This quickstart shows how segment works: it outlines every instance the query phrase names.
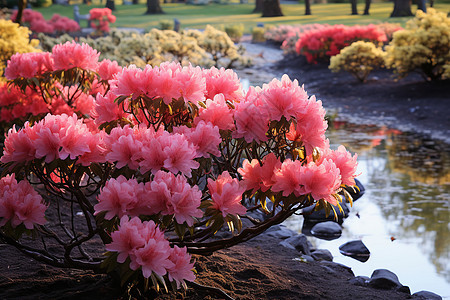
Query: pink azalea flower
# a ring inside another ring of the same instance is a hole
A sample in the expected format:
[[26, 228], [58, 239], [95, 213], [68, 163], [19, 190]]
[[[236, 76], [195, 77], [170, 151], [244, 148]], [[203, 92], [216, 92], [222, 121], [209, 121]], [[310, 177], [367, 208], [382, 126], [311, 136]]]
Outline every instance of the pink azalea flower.
[[111, 91], [116, 97], [121, 96], [130, 96], [134, 99], [137, 99], [143, 92], [142, 90], [145, 85], [141, 84], [147, 80], [147, 76], [144, 76], [143, 71], [134, 65], [129, 66], [124, 68], [119, 72], [113, 75], [114, 80], [113, 78], [110, 82], [111, 86]]
[[115, 215], [120, 218], [125, 215], [128, 215], [129, 211], [135, 209], [136, 205], [138, 201], [137, 196], [139, 189], [143, 189], [143, 184], [139, 184], [136, 179], [131, 179], [127, 180], [124, 176], [120, 175], [117, 179], [113, 178], [106, 182], [100, 193], [97, 197], [99, 203], [94, 206], [96, 216], [101, 212], [106, 212], [105, 219], [111, 220]]
[[14, 175], [8, 175], [0, 179], [0, 226], [4, 226], [9, 220], [12, 227], [15, 228], [22, 223], [28, 229], [32, 229], [37, 225], [41, 225], [45, 224], [45, 211], [47, 207], [43, 202], [42, 198], [33, 188], [28, 181], [24, 180], [17, 183]]
[[55, 45], [52, 50], [52, 56], [54, 63], [54, 70], [68, 70], [77, 67], [89, 71], [96, 71], [98, 67], [98, 59], [100, 54], [86, 43], [78, 44], [74, 41], [61, 44]]
[[193, 282], [196, 278], [193, 271], [194, 263], [195, 262], [191, 263], [191, 256], [187, 252], [187, 247], [179, 248], [178, 246], [174, 246], [171, 251], [169, 259], [174, 265], [167, 269], [168, 273], [169, 281], [175, 281], [178, 289], [180, 287], [180, 283], [185, 280]]
[[184, 67], [180, 71], [175, 74], [175, 80], [179, 83], [179, 87], [181, 95], [184, 99], [185, 102], [191, 102], [195, 104], [198, 102], [205, 100], [206, 86], [206, 80], [203, 76], [202, 68], [198, 67], [193, 67], [191, 65]]
[[104, 59], [99, 63], [98, 68], [98, 73], [101, 79], [107, 81], [112, 80], [114, 74], [119, 73], [122, 69], [123, 68], [118, 65], [117, 61], [112, 61], [108, 59]]
[[237, 74], [233, 70], [229, 69], [225, 70], [224, 68], [219, 69], [212, 67], [211, 69], [207, 69], [203, 70], [203, 75], [206, 80], [206, 93], [205, 97], [208, 99], [214, 99], [215, 96], [219, 94], [223, 94], [226, 100], [234, 101], [238, 101], [242, 100], [243, 96], [242, 86], [241, 85]]
[[[106, 250], [111, 251], [118, 252], [117, 262], [124, 263], [128, 256], [133, 255], [135, 250], [144, 246], [146, 242], [146, 237], [144, 236], [144, 232], [146, 229], [145, 224], [143, 224], [139, 218], [135, 217], [130, 220], [128, 216], [123, 216], [120, 220], [120, 224], [119, 229], [111, 233], [112, 243], [105, 245]], [[154, 225], [153, 221], [150, 221], [152, 225]]]
[[250, 162], [248, 160], [244, 160], [243, 167], [238, 169], [238, 172], [242, 175], [243, 181], [246, 187], [246, 191], [252, 189], [255, 193], [259, 188], [263, 192], [265, 192], [271, 188], [275, 183], [274, 175], [277, 170], [281, 167], [281, 163], [272, 152], [263, 158], [262, 163], [262, 167], [258, 160], [254, 159]]
[[160, 276], [164, 276], [167, 272], [167, 269], [173, 268], [174, 263], [169, 260], [170, 250], [171, 249], [167, 240], [158, 240], [150, 239], [145, 245], [144, 247], [136, 249], [133, 254], [131, 258], [130, 269], [135, 270], [141, 267], [142, 269], [142, 273], [145, 278], [149, 278], [153, 272], [154, 273]]
[[132, 169], [137, 170], [139, 166], [139, 162], [137, 161], [140, 156], [140, 152], [143, 146], [143, 142], [136, 138], [134, 131], [128, 124], [123, 128], [117, 127], [112, 130], [109, 136], [105, 139], [107, 150], [106, 159], [108, 162], [115, 163], [117, 168], [121, 168], [127, 166]]
[[26, 78], [31, 78], [49, 71], [53, 71], [53, 61], [50, 53], [46, 52], [32, 52], [30, 53], [17, 53], [11, 56], [10, 60], [8, 60], [8, 66], [5, 70], [5, 77], [10, 80], [21, 77]]
[[104, 123], [122, 119], [123, 118], [128, 116], [115, 101], [117, 97], [113, 93], [109, 92], [104, 97], [99, 93], [95, 98], [93, 107], [90, 113], [92, 118], [94, 118], [97, 125], [100, 125]]
[[303, 182], [301, 176], [301, 172], [304, 171], [300, 161], [298, 160], [293, 161], [287, 158], [281, 165], [279, 169], [275, 171], [274, 176], [274, 183], [272, 187], [272, 192], [282, 192], [283, 197], [286, 197], [293, 193], [297, 196], [301, 195], [306, 194], [303, 188]]
[[211, 154], [217, 157], [221, 157], [221, 153], [219, 150], [219, 146], [222, 141], [218, 127], [214, 126], [210, 123], [205, 123], [204, 121], [200, 121], [194, 128], [189, 128], [185, 126], [179, 127], [174, 128], [173, 133], [177, 133], [185, 135], [189, 142], [193, 144], [196, 149], [196, 157], [202, 157], [209, 158]]
[[255, 88], [251, 87], [250, 88], [246, 95], [246, 99], [240, 103], [236, 103], [234, 113], [234, 118], [236, 122], [236, 131], [233, 132], [233, 138], [244, 138], [247, 143], [254, 141], [259, 142], [267, 141], [266, 133], [269, 128], [269, 116], [262, 106], [257, 104], [257, 99], [260, 93]]
[[30, 137], [32, 134], [32, 128], [30, 127], [28, 122], [25, 122], [24, 129], [17, 131], [15, 126], [9, 130], [4, 143], [3, 155], [0, 160], [2, 163], [15, 162], [26, 162], [35, 159], [36, 149], [32, 140]]
[[321, 164], [317, 165], [312, 162], [309, 163], [305, 166], [300, 174], [301, 179], [301, 183], [304, 187], [304, 194], [310, 194], [314, 200], [318, 200], [323, 199], [333, 205], [337, 205], [337, 200], [331, 195], [336, 193], [339, 188], [341, 184], [341, 177], [340, 172], [332, 160], [328, 159], [324, 159]]
[[281, 81], [274, 79], [268, 84], [263, 85], [261, 96], [262, 96], [265, 108], [271, 120], [275, 120], [280, 121], [283, 116], [288, 120], [291, 118], [304, 111], [308, 98], [306, 91], [301, 87], [299, 87], [297, 80], [291, 81], [287, 75], [283, 75]]
[[93, 163], [105, 163], [106, 161], [105, 154], [106, 156], [105, 150], [106, 146], [105, 145], [105, 137], [106, 133], [104, 131], [100, 131], [100, 132], [90, 135], [88, 139], [89, 139], [87, 143], [90, 150], [86, 152], [79, 157], [77, 162], [84, 166], [88, 166]]
[[242, 176], [243, 182], [246, 188], [246, 190], [253, 190], [253, 194], [254, 193], [260, 188], [261, 181], [261, 166], [258, 160], [254, 158], [250, 163], [249, 160], [245, 159], [243, 162], [242, 168], [238, 169], [239, 174]]
[[[200, 206], [202, 194], [198, 187], [196, 186], [191, 187], [184, 176], [180, 175], [176, 176], [171, 173], [167, 173], [162, 171], [158, 171], [155, 176], [155, 177], [149, 186], [150, 188], [147, 196], [150, 202], [150, 206], [160, 207], [165, 206], [161, 209], [162, 215], [174, 215], [177, 223], [182, 224], [185, 222], [190, 226], [194, 225], [192, 217], [200, 217], [204, 214], [202, 212], [198, 207]], [[156, 205], [152, 204], [156, 201]]]
[[290, 131], [286, 136], [290, 140], [301, 141], [305, 147], [306, 154], [310, 155], [315, 147], [321, 148], [325, 148], [327, 144], [326, 143], [325, 132], [328, 126], [325, 120], [325, 110], [323, 109], [321, 101], [315, 101], [315, 97], [313, 95], [308, 102], [304, 113], [297, 114], [297, 126], [291, 124]]
[[154, 174], [160, 170], [164, 167], [164, 162], [166, 159], [166, 155], [163, 146], [158, 138], [154, 138], [149, 140], [145, 141], [144, 145], [141, 151], [142, 160], [139, 163], [140, 169], [143, 174], [150, 171]]
[[173, 99], [178, 99], [181, 95], [180, 83], [176, 79], [175, 74], [181, 70], [181, 65], [174, 62], [166, 62], [161, 64], [159, 68], [154, 68], [155, 75], [153, 78], [153, 87], [155, 88], [158, 98], [162, 98], [165, 104], [170, 104]]
[[241, 186], [239, 182], [236, 178], [232, 178], [227, 171], [226, 171], [219, 175], [215, 181], [210, 178], [208, 180], [208, 187], [213, 203], [211, 207], [221, 212], [223, 217], [225, 217], [229, 214], [235, 215], [240, 214], [242, 215], [246, 213], [246, 208], [241, 204], [242, 196], [243, 192], [245, 192], [245, 187]]
[[336, 151], [330, 151], [329, 155], [327, 155], [327, 158], [330, 158], [335, 164], [339, 170], [342, 180], [342, 184], [351, 186], [355, 185], [355, 180], [353, 179], [357, 176], [356, 172], [357, 168], [357, 154], [353, 155], [349, 152], [346, 149], [342, 144]]
[[165, 156], [164, 163], [163, 167], [176, 175], [179, 171], [180, 172], [189, 177], [191, 177], [191, 170], [199, 168], [199, 163], [193, 159], [196, 157], [196, 150], [193, 144], [189, 143], [184, 135], [176, 134], [171, 134], [164, 132], [158, 139], [161, 145], [163, 152]]
[[222, 130], [233, 130], [234, 128], [233, 111], [229, 108], [227, 103], [223, 94], [217, 94], [212, 101], [210, 98], [206, 102], [206, 108], [200, 108], [199, 116], [196, 118], [195, 123], [196, 124], [202, 120], [206, 123], [210, 122], [212, 124]]

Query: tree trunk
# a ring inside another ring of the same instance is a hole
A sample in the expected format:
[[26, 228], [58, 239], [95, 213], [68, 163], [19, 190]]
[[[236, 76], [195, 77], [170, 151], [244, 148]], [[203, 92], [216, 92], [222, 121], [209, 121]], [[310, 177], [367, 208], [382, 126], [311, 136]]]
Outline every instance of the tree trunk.
[[393, 11], [390, 16], [391, 17], [396, 17], [413, 16], [412, 12], [411, 11], [411, 0], [394, 0], [394, 7]]
[[370, 6], [371, 4], [371, 0], [365, 0], [365, 4], [364, 13], [362, 14], [366, 15], [369, 15]]
[[357, 6], [357, 0], [350, 0], [351, 4], [351, 14], [354, 15], [358, 15]]
[[159, 0], [147, 0], [147, 10], [145, 14], [164, 14], [164, 12], [161, 7], [160, 4]]
[[27, 0], [19, 0], [18, 3], [18, 12], [15, 20], [14, 21], [14, 22], [20, 24], [18, 25], [22, 25], [22, 18], [23, 12], [27, 5]]
[[310, 0], [305, 0], [305, 15], [311, 15], [311, 13]]
[[105, 7], [111, 9], [111, 11], [115, 11], [115, 4], [114, 0], [106, 0], [106, 4]]
[[132, 3], [133, 5], [137, 5], [138, 4], [138, 0], [133, 0]]
[[420, 11], [421, 10], [426, 13], [427, 12], [426, 7], [426, 0], [417, 0], [417, 7]]
[[262, 12], [263, 4], [263, 0], [256, 0], [255, 3], [255, 7], [252, 13], [260, 13]]
[[434, 3], [434, 0], [430, 0], [429, 3], [430, 7], [433, 7]]
[[272, 17], [283, 16], [280, 5], [280, 1], [278, 0], [263, 0], [262, 17]]

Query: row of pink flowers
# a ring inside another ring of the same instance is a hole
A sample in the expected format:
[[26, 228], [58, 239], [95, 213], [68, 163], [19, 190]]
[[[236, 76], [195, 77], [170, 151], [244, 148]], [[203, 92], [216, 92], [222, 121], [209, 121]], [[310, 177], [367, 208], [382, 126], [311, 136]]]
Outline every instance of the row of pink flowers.
[[[58, 14], [54, 14], [50, 20], [45, 20], [43, 16], [40, 12], [34, 11], [30, 9], [24, 9], [22, 17], [22, 23], [28, 23], [31, 31], [38, 33], [40, 32], [45, 33], [51, 33], [57, 32], [59, 33], [80, 31], [80, 27], [77, 22], [69, 18], [62, 16]], [[14, 11], [10, 18], [14, 21], [17, 17], [17, 11]]]
[[112, 243], [106, 245], [107, 250], [113, 252], [118, 252], [117, 262], [124, 264], [128, 257], [130, 261], [129, 267], [133, 270], [141, 269], [144, 277], [148, 278], [153, 274], [160, 276], [168, 275], [169, 281], [175, 281], [178, 288], [184, 280], [191, 281], [195, 281], [195, 276], [192, 270], [194, 263], [191, 263], [191, 256], [187, 253], [186, 248], [180, 248], [176, 246], [171, 248], [163, 233], [152, 220], [143, 222], [138, 217], [130, 218], [125, 216], [121, 218], [119, 229], [111, 233]]
[[302, 34], [296, 44], [296, 53], [306, 56], [308, 62], [316, 62], [322, 59], [326, 59], [332, 56], [339, 54], [340, 50], [358, 40], [371, 41], [375, 43], [380, 43], [387, 41], [386, 34], [380, 29], [374, 25], [361, 26], [357, 25], [353, 26], [347, 26], [339, 24], [309, 31]]
[[22, 223], [27, 229], [32, 229], [37, 225], [42, 225], [46, 223], [45, 214], [47, 207], [43, 202], [42, 198], [33, 188], [28, 181], [24, 180], [17, 182], [14, 174], [0, 178], [0, 227], [9, 222], [14, 229]]
[[112, 13], [111, 9], [107, 8], [94, 8], [90, 10], [89, 15], [90, 24], [92, 28], [105, 32], [109, 32], [110, 29], [109, 26], [110, 23], [115, 23], [116, 19], [116, 18]]

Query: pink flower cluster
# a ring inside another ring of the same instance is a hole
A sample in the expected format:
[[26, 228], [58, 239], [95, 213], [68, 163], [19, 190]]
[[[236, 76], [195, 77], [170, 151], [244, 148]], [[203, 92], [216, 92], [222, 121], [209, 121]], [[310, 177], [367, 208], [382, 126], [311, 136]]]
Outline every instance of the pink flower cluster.
[[31, 78], [36, 76], [41, 75], [47, 72], [53, 71], [53, 59], [51, 53], [45, 52], [32, 52], [28, 53], [17, 53], [11, 56], [7, 63], [7, 67], [5, 70], [5, 77], [10, 80], [22, 77], [25, 78]]
[[54, 66], [54, 70], [68, 70], [77, 67], [89, 71], [96, 71], [98, 67], [98, 59], [100, 54], [96, 50], [92, 48], [87, 44], [83, 43], [79, 44], [74, 41], [61, 44], [55, 45], [52, 50], [52, 55]]
[[55, 116], [48, 114], [45, 118], [31, 127], [27, 121], [24, 127], [18, 131], [14, 127], [10, 129], [4, 143], [3, 155], [0, 160], [2, 163], [15, 162], [13, 163], [27, 162], [36, 159], [43, 159], [47, 164], [57, 159], [64, 160], [68, 158], [73, 160], [78, 158], [78, 162], [84, 165], [88, 165], [94, 162], [104, 162], [105, 160], [101, 145], [102, 139], [102, 134], [90, 132], [81, 119], [77, 119], [76, 115], [70, 116], [64, 114]]
[[144, 277], [148, 278], [153, 274], [160, 276], [168, 275], [169, 281], [175, 281], [178, 288], [183, 281], [195, 281], [195, 276], [192, 270], [194, 263], [191, 263], [191, 257], [187, 252], [187, 248], [179, 248], [178, 246], [170, 247], [169, 242], [165, 239], [164, 234], [153, 221], [142, 221], [136, 217], [129, 219], [127, 216], [121, 217], [119, 229], [111, 233], [112, 243], [106, 245], [106, 250], [114, 252], [118, 252], [117, 262], [124, 263], [129, 257], [130, 261], [129, 267], [133, 270], [141, 269]]
[[[30, 30], [37, 33], [41, 32], [44, 33], [54, 33], [55, 31], [59, 33], [80, 31], [79, 24], [75, 21], [69, 18], [62, 16], [58, 14], [54, 14], [50, 20], [46, 21], [41, 13], [30, 9], [24, 9], [22, 17], [22, 22], [29, 24]], [[18, 11], [14, 11], [11, 16], [11, 20], [15, 20], [17, 16]]]
[[269, 154], [264, 157], [261, 164], [255, 158], [251, 162], [245, 160], [242, 167], [238, 171], [242, 176], [245, 189], [255, 192], [259, 190], [265, 192], [270, 189], [273, 193], [281, 192], [284, 197], [294, 194], [296, 197], [309, 194], [315, 200], [323, 199], [333, 205], [337, 205], [337, 199], [333, 196], [338, 192], [341, 185], [354, 185], [355, 181], [357, 164], [356, 155], [352, 156], [345, 148], [344, 146], [340, 146], [336, 152], [326, 147], [323, 154], [318, 161], [314, 162], [308, 157], [309, 162], [304, 164], [299, 160], [293, 160], [287, 159], [282, 162], [277, 159], [274, 154]]
[[0, 179], [0, 226], [3, 226], [10, 221], [11, 226], [15, 228], [22, 223], [28, 229], [32, 229], [37, 225], [41, 225], [45, 224], [45, 211], [47, 207], [43, 202], [42, 198], [33, 188], [28, 181], [24, 180], [17, 182], [14, 175], [8, 175]]
[[157, 214], [174, 216], [175, 220], [180, 224], [186, 222], [189, 226], [193, 226], [193, 217], [200, 217], [204, 214], [198, 208], [200, 205], [202, 193], [197, 186], [191, 187], [184, 176], [158, 171], [152, 181], [144, 183], [140, 183], [135, 179], [128, 179], [120, 175], [117, 179], [111, 179], [107, 182], [97, 198], [99, 203], [95, 205], [95, 215], [106, 211], [105, 218], [109, 220], [116, 216], [120, 218], [124, 216], [157, 215]]
[[115, 23], [116, 19], [116, 18], [112, 13], [111, 9], [107, 8], [94, 8], [89, 11], [90, 18], [89, 16], [90, 23], [92, 28], [105, 32], [109, 32], [110, 29], [109, 26], [110, 23]]
[[229, 173], [225, 171], [215, 180], [209, 178], [207, 185], [211, 196], [212, 204], [212, 208], [216, 210], [221, 212], [224, 218], [229, 214], [234, 215], [238, 214], [245, 215], [247, 210], [241, 203], [242, 195], [245, 191], [245, 187], [241, 185], [238, 179], [231, 177]]
[[327, 59], [332, 56], [339, 54], [341, 49], [358, 40], [371, 41], [375, 43], [383, 42], [387, 41], [385, 33], [375, 25], [371, 25], [361, 26], [357, 25], [353, 26], [347, 26], [339, 24], [318, 29], [304, 32], [300, 37], [296, 44], [296, 51], [299, 55], [303, 55], [307, 58], [308, 62], [317, 62], [318, 60]]
[[5, 122], [10, 122], [19, 119], [25, 119], [31, 115], [37, 116], [49, 112], [48, 107], [39, 94], [29, 88], [27, 88], [24, 93], [14, 86], [10, 86], [6, 83], [0, 81], [0, 121]]

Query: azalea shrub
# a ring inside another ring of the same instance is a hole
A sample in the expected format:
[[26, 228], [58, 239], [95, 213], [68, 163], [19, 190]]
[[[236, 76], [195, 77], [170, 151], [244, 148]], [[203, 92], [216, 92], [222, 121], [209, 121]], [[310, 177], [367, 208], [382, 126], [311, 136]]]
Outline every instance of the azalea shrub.
[[111, 9], [107, 8], [94, 8], [89, 11], [89, 16], [90, 26], [100, 33], [108, 33], [110, 30], [109, 24], [111, 23], [115, 23], [116, 19], [116, 18], [112, 13]]
[[340, 53], [330, 58], [330, 63], [329, 67], [334, 73], [343, 70], [348, 72], [363, 83], [372, 70], [384, 67], [384, 62], [386, 54], [381, 48], [377, 47], [371, 42], [358, 41], [342, 49]]
[[32, 52], [36, 52], [40, 51], [38, 47], [39, 43], [38, 39], [31, 39], [30, 36], [31, 32], [28, 28], [20, 25], [9, 20], [0, 19], [0, 82], [5, 81], [3, 76], [3, 72], [6, 65], [7, 60], [14, 54], [19, 53]]
[[305, 56], [309, 63], [316, 63], [319, 61], [329, 61], [329, 57], [339, 54], [340, 50], [356, 41], [369, 41], [380, 45], [387, 40], [386, 34], [376, 26], [371, 24], [371, 25], [364, 26], [354, 25], [356, 26], [335, 25], [313, 30], [306, 31], [301, 35], [296, 43], [296, 50], [297, 54]]
[[[101, 53], [99, 58], [117, 61], [119, 65], [124, 66], [131, 64], [144, 68], [147, 64], [157, 66], [166, 61], [176, 61], [184, 65], [192, 64], [196, 66], [209, 67], [213, 66], [227, 68], [251, 65], [251, 61], [243, 55], [244, 49], [236, 46], [231, 40], [225, 32], [218, 30], [211, 26], [207, 26], [204, 31], [194, 30], [187, 30], [179, 33], [172, 30], [159, 30], [155, 28], [145, 34], [140, 34], [135, 32], [112, 29], [109, 35], [96, 38], [80, 38], [79, 41], [86, 43]], [[44, 51], [50, 51], [57, 44], [64, 43], [73, 39], [70, 35], [62, 35], [56, 38], [43, 34], [39, 34], [40, 45]]]
[[448, 78], [448, 70], [450, 63], [450, 19], [445, 12], [439, 12], [431, 7], [425, 14], [422, 10], [417, 10], [415, 18], [407, 22], [405, 30], [400, 31], [393, 33], [393, 39], [386, 48], [387, 54], [386, 60], [388, 66], [392, 68], [398, 73], [400, 77], [405, 77], [411, 72], [419, 72], [427, 80], [439, 80]]
[[[22, 17], [22, 22], [28, 26], [32, 32], [39, 33], [46, 33], [51, 34], [55, 33], [60, 34], [70, 32], [75, 32], [80, 30], [79, 24], [75, 21], [69, 18], [62, 16], [58, 14], [54, 14], [51, 19], [47, 21], [40, 12], [35, 11], [30, 9], [24, 9]], [[11, 20], [15, 20], [17, 16], [17, 9], [11, 16]]]
[[[195, 255], [206, 255], [252, 238], [307, 206], [313, 205], [330, 213], [345, 198], [351, 202], [349, 191], [354, 190], [357, 158], [342, 146], [331, 150], [325, 134], [327, 127], [322, 102], [309, 95], [299, 83], [285, 75], [262, 86], [243, 91], [238, 76], [232, 70], [183, 66], [175, 62], [141, 68], [135, 66], [119, 67], [116, 62], [98, 60], [99, 54], [87, 45], [68, 42], [54, 47], [51, 53], [44, 52], [41, 57], [17, 53], [8, 63], [6, 74], [10, 84], [21, 92], [37, 91], [47, 105], [63, 100], [65, 108], [25, 122], [22, 127], [14, 126], [7, 133], [1, 160], [3, 173], [0, 183], [0, 240], [16, 247], [36, 260], [58, 267], [67, 267], [118, 275], [122, 283], [130, 288], [140, 281], [143, 288], [180, 288], [195, 280]], [[80, 111], [81, 94], [91, 95], [92, 105], [90, 111]], [[214, 235], [223, 230], [229, 230], [233, 235]], [[35, 68], [20, 68], [26, 63], [34, 63]], [[254, 217], [258, 210], [263, 217]]]

